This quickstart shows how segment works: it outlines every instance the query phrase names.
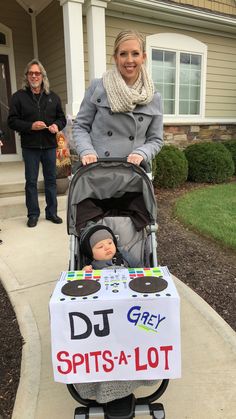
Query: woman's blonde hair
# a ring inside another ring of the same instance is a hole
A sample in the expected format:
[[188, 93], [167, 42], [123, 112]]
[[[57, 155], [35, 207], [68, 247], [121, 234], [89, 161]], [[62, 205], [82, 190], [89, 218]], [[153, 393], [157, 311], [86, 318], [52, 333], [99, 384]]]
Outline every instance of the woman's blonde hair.
[[22, 84], [22, 88], [25, 90], [26, 88], [30, 87], [27, 77], [28, 72], [32, 65], [38, 65], [42, 74], [43, 79], [42, 82], [42, 89], [46, 92], [44, 93], [49, 94], [50, 92], [50, 87], [49, 82], [46, 71], [44, 67], [41, 62], [37, 59], [33, 59], [27, 64], [24, 71], [24, 75]]
[[144, 54], [145, 50], [145, 40], [142, 34], [134, 30], [124, 30], [119, 33], [116, 38], [114, 44], [113, 56], [114, 58], [117, 54], [120, 44], [125, 41], [132, 40], [136, 40], [139, 42], [141, 50]]

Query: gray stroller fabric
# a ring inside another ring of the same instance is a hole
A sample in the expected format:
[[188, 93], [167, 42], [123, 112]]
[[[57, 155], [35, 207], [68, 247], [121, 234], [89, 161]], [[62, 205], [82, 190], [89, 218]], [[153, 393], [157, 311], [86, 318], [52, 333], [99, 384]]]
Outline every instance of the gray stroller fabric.
[[68, 197], [67, 226], [69, 235], [70, 234], [78, 235], [76, 224], [78, 204], [82, 201], [88, 198], [102, 200], [112, 198], [110, 197], [117, 198], [122, 197], [126, 192], [133, 193], [138, 192], [142, 194], [145, 205], [150, 217], [150, 222], [155, 223], [157, 215], [156, 202], [152, 184], [145, 171], [139, 167], [125, 163], [110, 162], [112, 163], [94, 163], [92, 168], [90, 165], [82, 167], [73, 177], [70, 185]]
[[97, 222], [99, 224], [103, 224], [111, 228], [117, 238], [117, 242], [118, 248], [121, 253], [125, 259], [128, 263], [129, 267], [138, 267], [147, 266], [147, 261], [145, 261], [145, 251], [147, 238], [147, 234], [145, 229], [138, 232], [136, 231], [132, 222], [129, 217], [106, 217]]

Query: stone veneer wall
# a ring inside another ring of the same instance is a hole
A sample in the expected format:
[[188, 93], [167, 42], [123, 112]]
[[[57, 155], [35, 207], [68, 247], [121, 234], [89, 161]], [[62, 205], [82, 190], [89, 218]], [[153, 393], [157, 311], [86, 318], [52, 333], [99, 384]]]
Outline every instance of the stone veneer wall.
[[235, 139], [236, 141], [236, 124], [225, 125], [216, 124], [212, 125], [180, 125], [176, 126], [172, 125], [164, 125], [164, 140], [166, 145], [174, 145], [180, 148], [184, 148], [190, 144], [199, 143], [205, 141], [221, 141]]
[[[166, 145], [174, 145], [181, 149], [183, 149], [187, 146], [191, 144], [198, 143], [205, 141], [224, 141], [233, 139], [236, 140], [236, 124], [226, 125], [215, 124], [213, 125], [180, 125], [176, 126], [172, 125], [164, 125], [164, 141]], [[73, 152], [72, 127], [72, 123], [73, 122], [69, 121], [64, 133], [68, 140], [72, 151], [73, 159], [77, 160], [76, 155], [75, 157]]]

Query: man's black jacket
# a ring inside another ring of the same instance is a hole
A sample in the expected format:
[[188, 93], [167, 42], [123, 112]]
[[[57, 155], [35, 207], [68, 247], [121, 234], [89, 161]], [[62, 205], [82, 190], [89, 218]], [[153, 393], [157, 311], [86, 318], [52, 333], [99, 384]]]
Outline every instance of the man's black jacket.
[[25, 91], [22, 89], [13, 94], [11, 101], [8, 119], [8, 126], [19, 133], [21, 137], [21, 144], [22, 148], [41, 148], [39, 149], [54, 148], [57, 146], [56, 135], [51, 133], [48, 129], [39, 130], [39, 131], [31, 129], [33, 122], [38, 121], [43, 121], [48, 126], [56, 124], [60, 132], [66, 125], [66, 121], [60, 99], [52, 90], [48, 95], [44, 91], [39, 95], [34, 95], [28, 87]]

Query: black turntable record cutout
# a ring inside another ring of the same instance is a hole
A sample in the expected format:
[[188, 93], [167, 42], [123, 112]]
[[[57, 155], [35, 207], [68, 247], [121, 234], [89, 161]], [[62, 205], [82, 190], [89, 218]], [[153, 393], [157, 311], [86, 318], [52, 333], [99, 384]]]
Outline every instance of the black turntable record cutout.
[[153, 293], [163, 291], [168, 285], [167, 281], [161, 277], [145, 276], [141, 277], [136, 277], [129, 282], [129, 287], [134, 291], [141, 293]]
[[65, 295], [78, 297], [82, 296], [86, 296], [95, 293], [100, 289], [101, 285], [98, 281], [90, 280], [84, 280], [80, 279], [82, 280], [76, 280], [67, 282], [62, 288], [61, 291]]

